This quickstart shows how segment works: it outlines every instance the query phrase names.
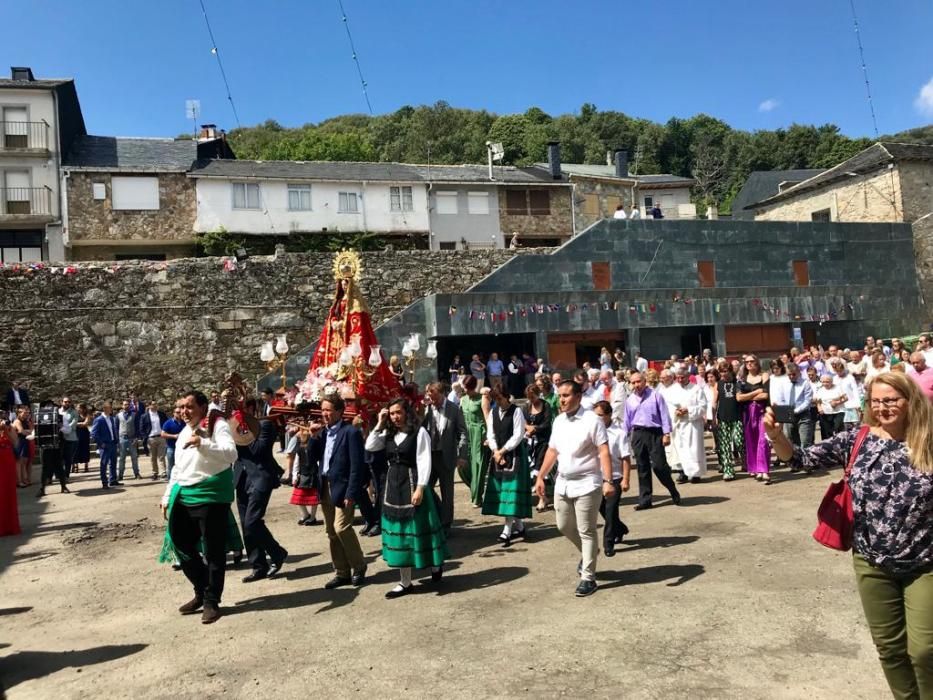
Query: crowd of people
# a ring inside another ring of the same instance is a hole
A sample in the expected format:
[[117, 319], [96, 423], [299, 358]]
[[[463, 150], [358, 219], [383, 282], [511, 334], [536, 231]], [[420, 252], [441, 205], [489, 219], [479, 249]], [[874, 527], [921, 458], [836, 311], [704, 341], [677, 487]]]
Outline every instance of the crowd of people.
[[[673, 357], [653, 368], [636, 353], [631, 367], [624, 352], [602, 349], [596, 362], [568, 373], [552, 372], [541, 359], [512, 355], [506, 363], [495, 354], [450, 366], [450, 382], [432, 382], [422, 392], [410, 385], [375, 416], [345, 420], [346, 404], [338, 395], [325, 395], [317, 419], [288, 424], [283, 436], [270, 412], [271, 392], [226, 412], [219, 395], [191, 391], [178, 399], [170, 418], [154, 400], [146, 405], [131, 395], [116, 414], [108, 401], [98, 415], [64, 397], [59, 408], [63, 440], [75, 445], [63, 450], [62, 487], [82, 463], [87, 472], [91, 440], [99, 453], [101, 488], [120, 486], [129, 456], [134, 477], [140, 479], [137, 445], [151, 458], [151, 478], [168, 480], [161, 506], [168, 525], [160, 560], [173, 562], [191, 582], [195, 596], [179, 609], [210, 624], [219, 618], [228, 553], [238, 562], [244, 549], [251, 569], [244, 584], [278, 575], [289, 555], [266, 526], [265, 513], [275, 488], [288, 483], [300, 526], [317, 525], [320, 507], [335, 573], [324, 588], [365, 585], [368, 566], [359, 537], [381, 537], [383, 563], [399, 570], [399, 582], [384, 595], [391, 600], [411, 593], [416, 569], [428, 570], [428, 585], [441, 585], [454, 527], [455, 475], [469, 486], [471, 507], [502, 520], [495, 544], [508, 548], [518, 539], [528, 541], [532, 512], [554, 508], [556, 525], [578, 554], [576, 597], [594, 594], [599, 550], [610, 558], [629, 531], [618, 513], [621, 494], [629, 490], [631, 469], [639, 473], [636, 511], [654, 508], [654, 477], [666, 490], [674, 506], [682, 502], [680, 487], [708, 482], [708, 463], [713, 460], [726, 483], [743, 473], [767, 486], [783, 468], [792, 473], [846, 466], [855, 511], [855, 566], [860, 595], [891, 688], [932, 690], [933, 605], [933, 345], [925, 334], [911, 352], [896, 340], [889, 345], [868, 337], [864, 349], [792, 348], [765, 364], [753, 353], [737, 358]], [[0, 431], [0, 466], [21, 485], [30, 481], [19, 465], [32, 427], [22, 387], [14, 388], [20, 403]], [[3, 514], [15, 509], [15, 488], [5, 489]], [[287, 456], [284, 470], [272, 453], [278, 442]], [[900, 600], [903, 612], [892, 621], [893, 599]], [[364, 521], [361, 531], [354, 530], [357, 506]], [[600, 514], [605, 522], [601, 542], [597, 534]], [[230, 507], [236, 500], [239, 525]]]

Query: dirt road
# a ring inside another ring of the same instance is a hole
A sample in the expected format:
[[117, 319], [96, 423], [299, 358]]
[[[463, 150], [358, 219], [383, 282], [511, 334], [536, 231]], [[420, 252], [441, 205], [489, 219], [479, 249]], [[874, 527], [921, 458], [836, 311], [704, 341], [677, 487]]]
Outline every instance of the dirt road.
[[858, 602], [849, 556], [825, 550], [810, 540], [816, 506], [832, 476], [800, 478], [783, 471], [777, 484], [767, 487], [743, 477], [726, 484], [713, 474], [708, 483], [684, 486], [681, 508], [659, 498], [653, 511], [633, 512], [631, 495], [623, 500], [623, 517], [632, 532], [614, 558], [598, 560], [600, 590], [592, 598], [575, 599], [577, 555], [556, 531], [553, 511], [535, 517], [528, 541], [503, 550], [494, 540], [502, 524], [470, 507], [465, 486], [458, 484], [457, 523], [447, 575], [439, 588], [420, 584], [419, 594], [388, 602], [383, 595], [398, 579], [378, 558], [379, 538], [362, 541], [371, 561], [367, 586], [330, 592], [321, 587], [332, 574], [323, 527], [299, 527], [285, 487], [275, 492], [269, 515], [270, 527], [291, 554], [281, 578], [249, 584], [239, 582], [246, 569], [228, 572], [223, 618], [213, 626], [201, 626], [198, 616], [180, 617], [175, 608], [191, 596], [184, 576], [155, 561], [163, 530], [157, 504], [164, 485], [130, 479], [122, 490], [101, 492], [93, 475], [79, 475], [70, 496], [54, 493], [37, 503], [32, 492], [20, 491], [24, 535], [0, 540], [0, 675], [11, 699], [52, 698], [544, 697], [878, 699], [888, 693]]

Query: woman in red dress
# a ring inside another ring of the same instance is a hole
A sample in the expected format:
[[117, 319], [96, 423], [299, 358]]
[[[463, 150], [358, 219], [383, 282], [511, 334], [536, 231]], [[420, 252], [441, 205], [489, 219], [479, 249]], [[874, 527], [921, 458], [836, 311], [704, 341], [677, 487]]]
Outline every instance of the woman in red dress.
[[17, 460], [13, 450], [18, 440], [15, 429], [5, 420], [1, 420], [0, 425], [0, 536], [18, 535], [21, 531], [18, 514], [17, 493]]

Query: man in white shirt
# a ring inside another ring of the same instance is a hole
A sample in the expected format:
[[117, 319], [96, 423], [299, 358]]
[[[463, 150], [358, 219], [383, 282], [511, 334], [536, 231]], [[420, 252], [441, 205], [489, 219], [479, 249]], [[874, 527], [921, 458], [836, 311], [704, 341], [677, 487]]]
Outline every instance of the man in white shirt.
[[574, 381], [565, 381], [560, 384], [558, 394], [562, 413], [554, 421], [549, 446], [535, 484], [535, 490], [540, 500], [545, 498], [545, 478], [559, 460], [560, 465], [554, 491], [557, 526], [560, 532], [569, 539], [581, 554], [582, 559], [578, 568], [581, 579], [576, 590], [576, 597], [589, 596], [597, 590], [595, 576], [598, 547], [596, 536], [597, 516], [602, 498], [614, 495], [610, 453], [605, 425], [592, 411], [586, 411], [581, 407], [582, 387]]
[[611, 404], [602, 400], [595, 405], [594, 411], [606, 427], [612, 468], [612, 483], [614, 491], [613, 495], [603, 498], [600, 507], [600, 512], [604, 520], [603, 542], [604, 552], [607, 557], [614, 557], [616, 544], [620, 543], [629, 530], [619, 517], [619, 503], [622, 493], [628, 491], [631, 465], [629, 437], [625, 429], [623, 420], [615, 419]]
[[[773, 406], [793, 406], [793, 421], [783, 424], [783, 429], [786, 436], [794, 445], [805, 449], [813, 445], [815, 428], [812, 418], [811, 409], [813, 398], [812, 386], [809, 380], [803, 377], [797, 364], [792, 362], [786, 365], [786, 375], [778, 377], [772, 377], [770, 384], [770, 399]], [[792, 467], [790, 471], [799, 471]]]
[[223, 412], [221, 401], [221, 397], [220, 392], [216, 391], [212, 391], [210, 395], [210, 401], [208, 407], [208, 411], [215, 411]]
[[663, 369], [659, 375], [660, 382], [656, 389], [663, 398], [667, 408], [672, 428], [670, 440], [664, 447], [667, 462], [672, 472], [681, 472], [678, 481], [682, 483], [683, 476], [680, 458], [678, 454], [676, 434], [677, 429], [675, 395], [679, 393], [678, 388], [674, 380], [674, 372], [669, 369]]
[[637, 372], [642, 374], [648, 370], [649, 366], [648, 362], [645, 358], [641, 356], [640, 352], [635, 352], [635, 368]]
[[585, 373], [583, 381], [578, 380], [578, 374], [574, 374], [574, 379], [578, 381], [582, 387], [582, 391], [581, 404], [584, 410], [591, 410], [597, 401], [601, 400], [602, 397], [595, 385], [599, 377], [599, 370], [592, 368]]
[[707, 401], [705, 393], [701, 386], [690, 382], [690, 375], [688, 370], [683, 366], [675, 371], [675, 380], [664, 398], [672, 412], [672, 422], [673, 426], [672, 441], [675, 445], [682, 472], [678, 483], [699, 483], [706, 473], [707, 465], [704, 441]]
[[613, 414], [613, 420], [624, 420], [625, 404], [629, 394], [627, 382], [625, 376], [625, 371], [620, 369], [615, 372], [615, 384], [611, 391], [609, 399]]
[[[175, 466], [161, 504], [163, 515], [168, 523], [162, 560], [167, 561], [174, 554], [194, 589], [194, 598], [178, 609], [183, 614], [192, 614], [203, 608], [202, 623], [211, 624], [220, 617], [219, 607], [224, 587], [228, 525], [232, 516], [230, 508], [234, 495], [232, 464], [237, 457], [236, 446], [226, 420], [219, 418], [206, 428], [201, 425], [208, 413], [208, 399], [202, 392], [187, 393], [183, 400], [183, 414], [186, 425], [178, 436]], [[204, 540], [204, 559], [198, 548]]]
[[77, 453], [78, 441], [76, 429], [78, 421], [78, 414], [72, 405], [69, 397], [63, 397], [61, 406], [58, 410], [61, 420], [62, 450], [65, 479], [66, 483], [70, 479], [70, 475], [75, 469], [75, 458]]
[[931, 341], [930, 334], [924, 333], [919, 335], [917, 345], [915, 350], [923, 353], [927, 367], [933, 367], [933, 344]]

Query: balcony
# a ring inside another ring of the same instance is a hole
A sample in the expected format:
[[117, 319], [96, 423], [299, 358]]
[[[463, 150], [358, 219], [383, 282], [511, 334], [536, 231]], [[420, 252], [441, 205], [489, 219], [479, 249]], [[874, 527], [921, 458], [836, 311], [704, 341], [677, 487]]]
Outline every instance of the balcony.
[[50, 154], [49, 141], [49, 125], [45, 121], [35, 122], [13, 121], [1, 121], [0, 126], [0, 155], [42, 156], [47, 158]]
[[18, 187], [10, 187], [8, 188], [0, 188], [0, 223], [6, 224], [29, 223], [40, 223], [54, 220], [55, 216], [52, 207], [52, 190], [47, 187], [34, 188]]

